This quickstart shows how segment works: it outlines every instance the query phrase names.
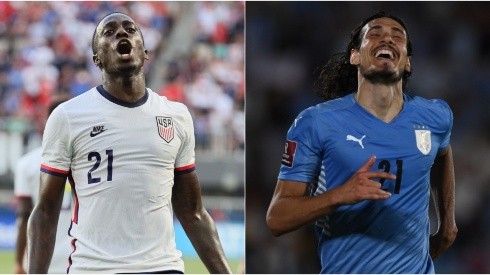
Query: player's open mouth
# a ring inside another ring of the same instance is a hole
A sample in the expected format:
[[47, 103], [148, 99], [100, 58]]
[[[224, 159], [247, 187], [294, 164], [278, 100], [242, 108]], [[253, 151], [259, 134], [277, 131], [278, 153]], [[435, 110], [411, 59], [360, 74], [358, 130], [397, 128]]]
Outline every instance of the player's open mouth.
[[392, 60], [397, 56], [396, 52], [390, 49], [383, 48], [379, 48], [381, 49], [377, 49], [374, 53], [374, 56], [379, 59], [385, 59]]
[[384, 50], [380, 50], [376, 52], [375, 56], [378, 58], [383, 58], [392, 59], [393, 57], [393, 53], [391, 51], [383, 49]]
[[121, 40], [117, 45], [116, 49], [119, 54], [124, 57], [126, 57], [130, 55], [132, 48], [132, 47], [129, 41], [125, 40]]

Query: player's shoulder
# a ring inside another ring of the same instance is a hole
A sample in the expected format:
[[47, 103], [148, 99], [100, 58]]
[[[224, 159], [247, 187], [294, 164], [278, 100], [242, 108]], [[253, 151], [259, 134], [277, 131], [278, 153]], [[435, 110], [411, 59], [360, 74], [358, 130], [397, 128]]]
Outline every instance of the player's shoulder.
[[413, 113], [426, 123], [435, 127], [442, 129], [451, 129], [453, 122], [453, 114], [447, 102], [441, 99], [429, 99], [418, 96], [414, 96], [405, 94], [405, 99], [406, 103], [411, 105], [411, 112]]
[[307, 108], [300, 112], [293, 122], [291, 127], [289, 131], [297, 133], [301, 132], [316, 131], [320, 124], [323, 127], [329, 127], [329, 125], [336, 125], [330, 122], [335, 121], [342, 120], [344, 113], [342, 110], [347, 110], [354, 106], [355, 102], [352, 93], [343, 97], [323, 102]]
[[180, 102], [174, 101], [169, 100], [167, 97], [163, 96], [160, 95], [148, 88], [147, 88], [150, 92], [150, 97], [157, 101], [159, 104], [164, 106], [164, 108], [170, 112], [177, 114], [188, 113], [188, 107], [184, 104]]
[[345, 96], [339, 98], [326, 101], [310, 107], [304, 110], [299, 115], [307, 118], [311, 117], [312, 118], [328, 113], [337, 112], [341, 110], [347, 109], [351, 107], [355, 104], [355, 101], [352, 93]]
[[428, 99], [420, 96], [416, 96], [409, 94], [405, 94], [405, 100], [410, 104], [415, 107], [423, 111], [437, 114], [445, 116], [452, 116], [452, 112], [450, 107], [447, 102], [441, 99]]
[[57, 110], [62, 110], [66, 112], [68, 112], [71, 110], [77, 110], [81, 108], [83, 108], [83, 106], [89, 106], [88, 102], [93, 102], [93, 99], [94, 93], [98, 93], [96, 87], [94, 87], [81, 94], [69, 99], [62, 103], [57, 106], [53, 112]]

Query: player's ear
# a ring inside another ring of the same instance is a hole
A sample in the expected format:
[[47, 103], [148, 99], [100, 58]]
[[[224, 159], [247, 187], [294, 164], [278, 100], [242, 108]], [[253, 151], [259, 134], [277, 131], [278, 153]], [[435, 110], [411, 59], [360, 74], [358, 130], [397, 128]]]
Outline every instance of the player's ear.
[[100, 68], [101, 67], [101, 63], [97, 55], [95, 53], [93, 56], [93, 61], [96, 66]]
[[145, 59], [148, 60], [149, 60], [148, 53], [149, 52], [145, 49], [144, 51], [145, 55]]
[[351, 48], [350, 59], [350, 64], [356, 66], [360, 64], [360, 55], [359, 50], [358, 50], [354, 48], [352, 50]]
[[410, 72], [411, 72], [411, 57], [408, 57], [407, 62], [405, 66], [405, 71]]

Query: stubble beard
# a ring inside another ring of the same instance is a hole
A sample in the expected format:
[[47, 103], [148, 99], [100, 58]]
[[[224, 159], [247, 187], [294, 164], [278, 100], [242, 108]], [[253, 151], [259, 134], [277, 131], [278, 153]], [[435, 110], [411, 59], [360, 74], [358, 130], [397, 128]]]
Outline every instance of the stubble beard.
[[402, 78], [404, 73], [404, 71], [394, 71], [390, 70], [386, 67], [381, 70], [368, 70], [360, 66], [360, 72], [363, 77], [371, 83], [374, 84], [390, 85], [398, 83]]

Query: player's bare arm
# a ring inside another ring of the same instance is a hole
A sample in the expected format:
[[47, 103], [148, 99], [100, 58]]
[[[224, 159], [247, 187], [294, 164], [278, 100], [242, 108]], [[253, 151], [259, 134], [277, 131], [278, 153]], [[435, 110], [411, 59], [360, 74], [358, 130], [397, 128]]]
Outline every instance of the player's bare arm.
[[64, 188], [66, 181], [66, 177], [57, 176], [41, 173], [41, 181], [39, 197], [39, 202], [34, 208], [28, 223], [28, 273], [47, 273], [52, 256], [55, 243], [57, 225], [63, 197]]
[[369, 171], [377, 159], [373, 155], [352, 177], [343, 184], [318, 196], [311, 197], [306, 194], [307, 188], [307, 184], [293, 181], [278, 180], [276, 188], [270, 205], [267, 214], [267, 224], [272, 233], [277, 236], [293, 231], [321, 217], [332, 213], [338, 206], [348, 204], [354, 204], [364, 200], [382, 200], [390, 197], [389, 193], [381, 189], [381, 184], [373, 179], [378, 178], [391, 179], [395, 179], [395, 175], [380, 171]]
[[196, 172], [192, 172], [178, 175], [175, 176], [175, 181], [172, 193], [172, 203], [174, 211], [176, 215], [197, 252], [199, 256], [210, 273], [231, 273], [231, 270], [226, 260], [219, 238], [216, 228], [212, 219], [206, 210], [202, 205], [200, 187]]
[[440, 227], [436, 234], [430, 238], [430, 254], [433, 259], [437, 258], [451, 246], [455, 239], [458, 231], [455, 220], [455, 183], [454, 168], [452, 150], [449, 145], [445, 152], [440, 153], [436, 158], [431, 173], [431, 186], [435, 196], [438, 214], [440, 221]]
[[17, 212], [17, 221], [18, 231], [16, 244], [15, 261], [15, 268], [14, 273], [19, 274], [25, 274], [26, 272], [23, 267], [23, 263], [25, 250], [27, 241], [26, 238], [27, 225], [30, 214], [33, 206], [31, 197], [19, 197], [18, 200], [19, 204]]

